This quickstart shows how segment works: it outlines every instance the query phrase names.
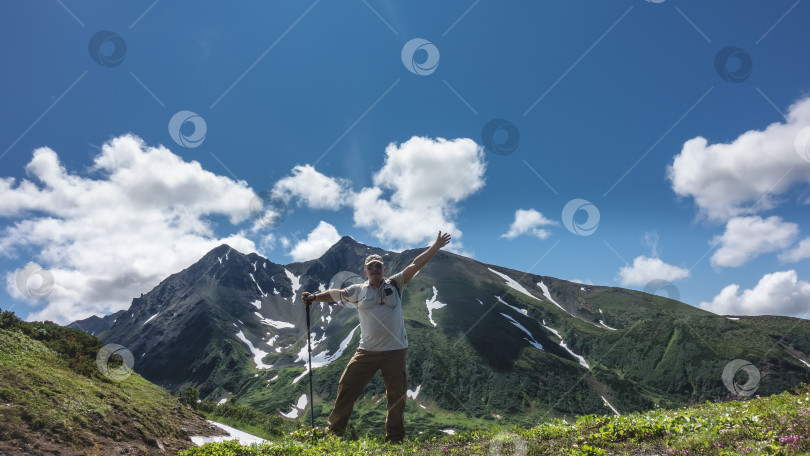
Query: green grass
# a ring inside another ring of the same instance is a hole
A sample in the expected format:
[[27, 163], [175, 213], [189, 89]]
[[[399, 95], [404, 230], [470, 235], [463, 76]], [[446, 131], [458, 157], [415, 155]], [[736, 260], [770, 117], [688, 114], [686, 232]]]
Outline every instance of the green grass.
[[[50, 322], [40, 323], [21, 322], [9, 313], [0, 313], [0, 442], [15, 442], [36, 445], [53, 444], [82, 449], [96, 453], [104, 442], [121, 441], [143, 442], [147, 439], [181, 442], [188, 439], [179, 430], [195, 412], [184, 406], [167, 391], [151, 383], [134, 373], [121, 381], [113, 381], [103, 376], [95, 366], [95, 354], [102, 345], [97, 339], [77, 330], [60, 327]], [[108, 367], [116, 367], [112, 361]]]
[[233, 441], [219, 444], [208, 444], [179, 453], [179, 456], [198, 456], [333, 455], [337, 456], [365, 454], [376, 455], [430, 454], [439, 455], [614, 455], [637, 454], [708, 455], [797, 455], [810, 453], [810, 387], [803, 384], [795, 393], [784, 392], [776, 395], [745, 400], [702, 404], [674, 410], [659, 409], [620, 416], [585, 415], [572, 422], [556, 419], [528, 428], [517, 427], [507, 428], [492, 427], [464, 432], [454, 436], [412, 435], [401, 445], [386, 444], [379, 437], [369, 436], [356, 439], [343, 439], [328, 435], [314, 435], [305, 427], [262, 445], [242, 446]]

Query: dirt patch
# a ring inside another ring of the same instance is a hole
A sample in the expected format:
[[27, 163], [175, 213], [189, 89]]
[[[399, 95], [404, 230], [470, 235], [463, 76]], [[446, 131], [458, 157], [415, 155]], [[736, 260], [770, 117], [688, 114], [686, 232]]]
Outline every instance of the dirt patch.
[[5, 420], [0, 426], [0, 456], [101, 456], [116, 455], [159, 456], [176, 455], [178, 452], [192, 447], [191, 436], [210, 436], [223, 435], [222, 430], [206, 421], [204, 416], [188, 408], [174, 411], [179, 414], [175, 427], [159, 434], [151, 435], [139, 424], [125, 416], [107, 417], [107, 423], [116, 423], [105, 426], [101, 425], [100, 417], [87, 416], [91, 423], [89, 428], [75, 429], [58, 424], [45, 429], [31, 429], [29, 424], [21, 420]]

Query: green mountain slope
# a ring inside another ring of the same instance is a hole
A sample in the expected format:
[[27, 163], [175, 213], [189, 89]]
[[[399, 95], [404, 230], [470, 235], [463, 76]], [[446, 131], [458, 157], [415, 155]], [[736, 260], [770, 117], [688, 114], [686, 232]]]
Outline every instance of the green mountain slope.
[[27, 454], [100, 455], [129, 453], [134, 454], [171, 454], [192, 446], [190, 436], [215, 434], [202, 416], [185, 406], [167, 392], [134, 374], [120, 381], [113, 381], [103, 375], [96, 366], [96, 355], [102, 347], [99, 340], [78, 330], [61, 327], [52, 323], [28, 323], [20, 321], [9, 312], [1, 312], [0, 317], [0, 454]]
[[[585, 285], [481, 263], [443, 250], [403, 289], [403, 313], [409, 338], [408, 379], [412, 394], [406, 408], [413, 423], [455, 423], [460, 431], [493, 422], [527, 425], [536, 420], [585, 414], [622, 413], [732, 398], [722, 379], [723, 368], [733, 359], [746, 359], [761, 372], [758, 394], [777, 394], [806, 380], [810, 349], [810, 321], [784, 317], [728, 317], [716, 315], [665, 297], [620, 288]], [[384, 256], [389, 275], [403, 269], [422, 249], [391, 253], [344, 237], [317, 260], [280, 266], [255, 254], [245, 255], [222, 245], [185, 270], [173, 275], [133, 303], [101, 337], [107, 343], [124, 344], [135, 356], [135, 370], [151, 381], [174, 391], [192, 385], [208, 401], [228, 400], [263, 412], [301, 418], [308, 409], [307, 399], [305, 314], [299, 294], [331, 288], [336, 276], [361, 275], [363, 257], [372, 252]], [[322, 304], [312, 307], [315, 408], [316, 420], [323, 424], [334, 399], [340, 374], [359, 343], [357, 312], [351, 308]], [[381, 430], [384, 388], [378, 374], [358, 403], [355, 423], [360, 427]]]

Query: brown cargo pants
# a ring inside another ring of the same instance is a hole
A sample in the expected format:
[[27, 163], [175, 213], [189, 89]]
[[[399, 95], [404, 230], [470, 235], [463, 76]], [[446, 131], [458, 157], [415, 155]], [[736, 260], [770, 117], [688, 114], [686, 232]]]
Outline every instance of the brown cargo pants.
[[407, 379], [406, 362], [407, 348], [398, 350], [386, 351], [370, 351], [358, 349], [346, 367], [339, 381], [339, 387], [334, 408], [328, 419], [328, 427], [331, 432], [340, 436], [344, 434], [355, 403], [378, 370], [382, 370], [382, 377], [385, 385], [387, 402], [386, 431], [386, 441], [393, 442], [400, 442], [405, 438], [404, 421], [404, 412], [406, 404]]

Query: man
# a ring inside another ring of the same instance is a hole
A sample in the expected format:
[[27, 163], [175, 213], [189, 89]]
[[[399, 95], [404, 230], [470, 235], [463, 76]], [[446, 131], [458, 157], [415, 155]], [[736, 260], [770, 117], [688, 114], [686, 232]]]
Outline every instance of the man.
[[343, 289], [332, 289], [314, 294], [307, 292], [302, 293], [302, 299], [307, 306], [316, 301], [320, 302], [345, 301], [357, 308], [360, 320], [361, 336], [359, 347], [342, 374], [334, 408], [328, 419], [329, 431], [340, 436], [344, 434], [355, 403], [377, 370], [381, 370], [386, 390], [387, 405], [386, 428], [386, 442], [401, 442], [405, 437], [404, 416], [407, 381], [406, 361], [407, 341], [402, 313], [401, 297], [403, 288], [421, 268], [425, 266], [440, 249], [450, 242], [450, 234], [439, 232], [435, 242], [425, 251], [420, 254], [401, 272], [385, 279], [385, 269], [382, 258], [374, 253], [365, 259], [364, 275], [369, 279], [364, 283], [352, 285]]

